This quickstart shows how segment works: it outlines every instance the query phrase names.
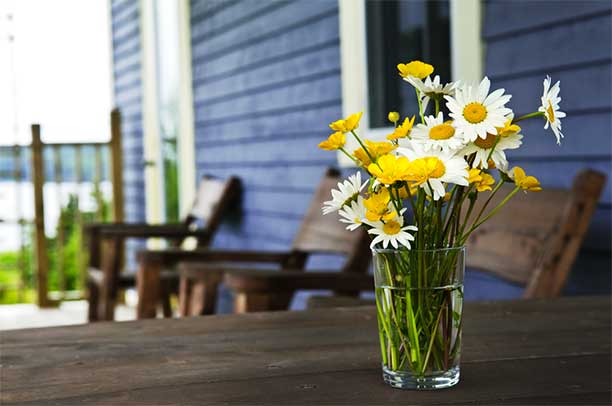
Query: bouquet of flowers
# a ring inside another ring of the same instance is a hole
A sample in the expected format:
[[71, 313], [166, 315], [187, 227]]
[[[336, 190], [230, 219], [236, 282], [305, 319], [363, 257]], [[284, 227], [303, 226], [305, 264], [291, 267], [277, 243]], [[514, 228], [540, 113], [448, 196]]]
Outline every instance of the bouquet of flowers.
[[[504, 89], [490, 90], [490, 81], [486, 77], [479, 83], [441, 83], [439, 75], [431, 78], [435, 67], [419, 60], [396, 66], [402, 79], [414, 87], [419, 110], [417, 115], [401, 119], [399, 112], [389, 112], [388, 118], [395, 128], [383, 141], [368, 140], [357, 135], [361, 112], [329, 124], [333, 133], [318, 146], [325, 150], [340, 150], [362, 169], [338, 185], [338, 190], [332, 190], [332, 200], [324, 203], [323, 214], [337, 212], [350, 231], [365, 228], [372, 237], [371, 246], [374, 256], [378, 316], [385, 381], [395, 386], [406, 387], [426, 386], [433, 379], [432, 387], [449, 386], [458, 381], [458, 365], [460, 349], [463, 264], [463, 247], [472, 232], [493, 216], [519, 191], [537, 192], [541, 190], [540, 182], [517, 165], [510, 170], [505, 151], [519, 148], [522, 143], [520, 121], [539, 117], [544, 119], [544, 129], [550, 128], [559, 144], [562, 136], [560, 119], [566, 115], [559, 108], [559, 81], [552, 86], [550, 77], [545, 78], [541, 104], [536, 112], [517, 117], [507, 105], [511, 99]], [[346, 136], [353, 137], [361, 147], [353, 152], [345, 150]], [[492, 206], [494, 196], [501, 192], [508, 194]], [[510, 190], [501, 186], [505, 184], [514, 185]], [[474, 211], [478, 200], [485, 201]], [[362, 182], [362, 173], [370, 178]]]

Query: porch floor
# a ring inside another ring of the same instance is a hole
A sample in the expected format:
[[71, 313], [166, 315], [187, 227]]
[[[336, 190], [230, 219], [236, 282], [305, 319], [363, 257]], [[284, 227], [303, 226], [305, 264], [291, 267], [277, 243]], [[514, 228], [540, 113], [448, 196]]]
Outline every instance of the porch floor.
[[[42, 309], [34, 304], [22, 304], [0, 305], [0, 331], [27, 328], [32, 328], [56, 326], [83, 324], [87, 322], [87, 312], [88, 306], [86, 300], [70, 301], [62, 302], [58, 308]], [[136, 310], [134, 306], [126, 305], [118, 305], [115, 310], [115, 320], [120, 321], [131, 320], [135, 320]]]

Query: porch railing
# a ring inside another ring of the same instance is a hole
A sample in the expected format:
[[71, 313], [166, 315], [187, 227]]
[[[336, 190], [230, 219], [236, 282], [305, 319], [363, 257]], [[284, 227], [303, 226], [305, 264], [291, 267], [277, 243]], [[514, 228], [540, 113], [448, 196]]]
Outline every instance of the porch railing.
[[[5, 224], [14, 223], [18, 230], [19, 247], [14, 264], [0, 263], [0, 272], [11, 266], [19, 270], [18, 282], [12, 286], [0, 286], [4, 290], [11, 289], [16, 290], [17, 301], [26, 301], [27, 292], [35, 286], [35, 298], [40, 307], [54, 306], [59, 300], [83, 297], [82, 290], [69, 289], [74, 286], [84, 287], [86, 275], [85, 266], [86, 262], [81, 235], [82, 225], [86, 220], [103, 221], [111, 218], [116, 221], [123, 221], [123, 205], [121, 143], [121, 118], [118, 109], [111, 112], [111, 138], [109, 142], [95, 143], [43, 143], [41, 139], [41, 127], [38, 123], [31, 126], [32, 141], [30, 145], [9, 145], [13, 163], [13, 169], [8, 179], [14, 183], [17, 189], [15, 195], [15, 213], [0, 213]], [[21, 208], [28, 201], [22, 197], [24, 184], [33, 191], [33, 216], [28, 216]], [[58, 218], [48, 219], [57, 223], [55, 236], [51, 239], [45, 231], [45, 217], [56, 213]], [[85, 210], [82, 203], [83, 193], [88, 191], [92, 194], [89, 200], [95, 201], [94, 210]], [[78, 269], [78, 283], [68, 281], [66, 271], [68, 264]], [[48, 287], [51, 267], [54, 272], [53, 291]], [[55, 213], [50, 213], [50, 201], [55, 201], [58, 208]], [[29, 153], [31, 164], [29, 170], [24, 164]], [[53, 176], [44, 177], [52, 171]]]

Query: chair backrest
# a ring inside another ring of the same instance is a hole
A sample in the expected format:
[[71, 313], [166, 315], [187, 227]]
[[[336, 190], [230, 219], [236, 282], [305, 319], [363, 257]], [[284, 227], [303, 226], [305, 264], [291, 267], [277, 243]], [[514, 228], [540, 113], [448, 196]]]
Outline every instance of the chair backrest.
[[[504, 279], [526, 286], [524, 297], [552, 297], [560, 294], [576, 257], [605, 182], [605, 175], [591, 170], [584, 170], [577, 175], [570, 190], [548, 189], [535, 193], [518, 193], [494, 216], [476, 230], [467, 242], [466, 266], [493, 273]], [[512, 189], [512, 185], [504, 185], [489, 205], [489, 209], [496, 206]], [[481, 198], [473, 211], [471, 218], [475, 216], [486, 199]]]
[[326, 172], [314, 193], [312, 200], [306, 212], [301, 225], [292, 245], [292, 250], [299, 253], [310, 254], [319, 253], [328, 254], [345, 254], [347, 259], [342, 271], [351, 272], [366, 272], [371, 255], [368, 246], [368, 235], [361, 229], [354, 231], [346, 230], [346, 225], [338, 221], [338, 216], [333, 214], [322, 215], [322, 204], [331, 198], [331, 190], [337, 187], [337, 183], [341, 180], [339, 171], [330, 167]]
[[199, 183], [194, 203], [185, 221], [187, 225], [193, 226], [199, 223], [209, 231], [210, 236], [213, 236], [221, 221], [222, 217], [237, 199], [240, 193], [241, 187], [240, 180], [236, 177], [231, 177], [227, 180], [217, 179], [207, 175], [204, 175]]

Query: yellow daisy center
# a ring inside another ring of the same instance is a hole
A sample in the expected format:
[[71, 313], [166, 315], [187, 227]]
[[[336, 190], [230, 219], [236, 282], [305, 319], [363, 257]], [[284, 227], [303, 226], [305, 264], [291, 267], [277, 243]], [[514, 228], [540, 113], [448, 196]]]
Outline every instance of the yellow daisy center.
[[488, 149], [492, 148], [495, 144], [497, 136], [493, 134], [489, 133], [487, 133], [487, 135], [485, 139], [478, 137], [477, 138], [474, 142], [475, 145], [483, 149]]
[[392, 221], [389, 221], [383, 225], [383, 231], [388, 235], [394, 235], [399, 233], [401, 229], [401, 227], [399, 223], [395, 221], [391, 220]]
[[487, 116], [487, 111], [484, 105], [480, 103], [476, 102], [472, 102], [465, 106], [463, 111], [463, 115], [466, 120], [472, 124], [476, 124], [481, 122], [485, 120]]
[[455, 131], [454, 127], [448, 124], [440, 124], [433, 127], [429, 130], [429, 138], [435, 140], [445, 140], [450, 138], [454, 135]]
[[549, 100], [549, 105], [547, 109], [547, 113], [549, 122], [554, 122], [555, 120], [555, 116], [553, 107], [551, 102]]

